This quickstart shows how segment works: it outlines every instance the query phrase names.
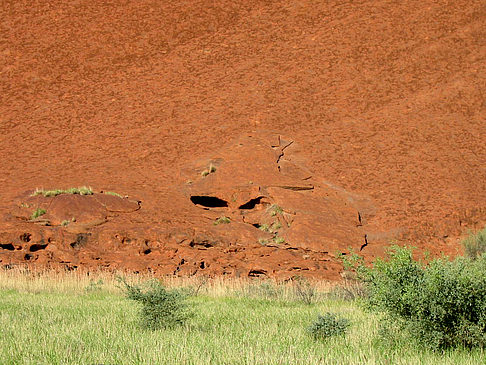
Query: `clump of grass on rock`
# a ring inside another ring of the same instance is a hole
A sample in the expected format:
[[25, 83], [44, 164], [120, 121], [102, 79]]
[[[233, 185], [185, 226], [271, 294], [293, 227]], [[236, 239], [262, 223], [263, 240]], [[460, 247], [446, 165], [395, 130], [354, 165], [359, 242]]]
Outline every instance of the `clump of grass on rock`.
[[36, 196], [41, 195], [45, 197], [54, 197], [63, 194], [69, 194], [88, 195], [92, 195], [93, 191], [91, 187], [81, 186], [83, 187], [74, 188], [70, 188], [65, 190], [61, 189], [48, 190], [40, 189], [36, 189], [32, 195], [32, 196]]
[[215, 225], [223, 224], [227, 224], [231, 223], [231, 222], [230, 218], [223, 215], [219, 217], [212, 223]]
[[122, 195], [115, 192], [110, 191], [106, 191], [105, 193], [104, 191], [104, 194], [114, 196], [119, 198], [123, 198], [123, 196]]
[[37, 209], [32, 213], [31, 218], [33, 220], [34, 220], [43, 215], [46, 214], [46, 210], [44, 209], [39, 208]]

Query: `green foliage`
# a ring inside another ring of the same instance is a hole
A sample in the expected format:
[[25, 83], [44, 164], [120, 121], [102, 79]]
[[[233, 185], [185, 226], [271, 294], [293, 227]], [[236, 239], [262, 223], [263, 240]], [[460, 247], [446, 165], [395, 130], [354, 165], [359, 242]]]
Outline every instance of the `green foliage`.
[[123, 196], [115, 192], [107, 191], [105, 192], [104, 193], [104, 194], [114, 196], [121, 198], [123, 198]]
[[430, 348], [437, 349], [459, 346], [470, 347], [486, 347], [486, 255], [479, 256], [476, 260], [460, 257], [450, 262], [447, 258], [435, 259], [427, 265], [413, 260], [411, 249], [394, 247], [389, 252], [389, 260], [376, 259], [372, 269], [362, 270], [368, 294], [367, 303], [369, 308], [386, 313], [387, 320], [383, 323], [396, 323], [411, 336]]
[[258, 227], [261, 231], [267, 232], [270, 232], [271, 230], [269, 225], [265, 223], [264, 223], [262, 224]]
[[486, 227], [480, 231], [475, 234], [474, 233], [468, 236], [462, 243], [465, 249], [466, 256], [472, 259], [475, 259], [486, 252]]
[[277, 214], [281, 214], [283, 213], [283, 209], [278, 205], [277, 204], [273, 204], [268, 208], [268, 212], [269, 210], [271, 216], [276, 216]]
[[364, 258], [355, 252], [351, 248], [349, 249], [350, 253], [348, 254], [338, 252], [336, 255], [341, 261], [343, 265], [344, 273], [349, 276], [350, 275], [357, 279], [362, 279], [364, 275], [366, 275], [367, 270], [364, 264]]
[[46, 210], [44, 209], [39, 208], [37, 209], [32, 213], [31, 218], [33, 220], [45, 214], [46, 214]]
[[172, 328], [184, 324], [190, 318], [192, 314], [189, 309], [186, 301], [187, 295], [180, 290], [175, 289], [169, 290], [164, 287], [159, 281], [155, 280], [150, 281], [146, 284], [145, 288], [127, 283], [123, 278], [119, 279], [125, 290], [125, 294], [127, 298], [135, 301], [141, 304], [140, 318], [142, 327], [153, 330], [164, 328]]
[[49, 190], [40, 189], [36, 189], [32, 195], [33, 196], [41, 195], [45, 197], [54, 197], [63, 194], [71, 194], [88, 195], [92, 195], [93, 193], [92, 189], [90, 187], [82, 186], [84, 187], [74, 188], [70, 188], [66, 190], [61, 189]]
[[[249, 298], [235, 291], [235, 279], [216, 285], [204, 286], [204, 294], [190, 299], [196, 315], [194, 323], [167, 331], [146, 331], [139, 327], [137, 319], [139, 305], [113, 289], [111, 276], [103, 276], [104, 285], [98, 290], [86, 293], [85, 288], [93, 277], [70, 273], [60, 281], [58, 276], [39, 276], [26, 272], [26, 276], [12, 276], [13, 270], [0, 270], [0, 364], [244, 364], [291, 364], [300, 365], [345, 364], [377, 364], [484, 365], [485, 351], [478, 348], [473, 349], [455, 348], [439, 352], [417, 347], [415, 342], [403, 340], [400, 336], [392, 345], [376, 341], [378, 315], [364, 311], [355, 303], [325, 298], [311, 306], [278, 296], [272, 300], [273, 288], [267, 293], [269, 299]], [[325, 341], [315, 341], [306, 330], [318, 315], [331, 312], [352, 320], [346, 336], [332, 337]], [[131, 276], [129, 280], [140, 281], [140, 276]], [[287, 286], [277, 286], [286, 292]], [[268, 281], [270, 287], [275, 283]]]
[[345, 335], [351, 323], [347, 318], [337, 316], [335, 313], [328, 312], [323, 315], [318, 315], [317, 319], [307, 328], [308, 332], [314, 339], [319, 340], [325, 340], [331, 337], [336, 336], [341, 336]]

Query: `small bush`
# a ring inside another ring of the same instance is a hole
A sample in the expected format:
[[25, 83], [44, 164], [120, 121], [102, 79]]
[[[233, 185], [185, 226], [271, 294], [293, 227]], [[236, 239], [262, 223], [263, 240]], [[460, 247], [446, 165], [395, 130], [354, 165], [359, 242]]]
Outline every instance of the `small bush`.
[[171, 328], [179, 325], [183, 325], [192, 315], [189, 309], [186, 300], [188, 296], [181, 291], [176, 289], [170, 290], [166, 289], [159, 281], [155, 280], [148, 282], [145, 288], [129, 284], [123, 279], [119, 279], [125, 290], [126, 297], [141, 304], [140, 319], [143, 327], [149, 329], [154, 330], [162, 328]]
[[450, 262], [447, 258], [436, 259], [427, 265], [413, 260], [411, 249], [395, 247], [389, 253], [389, 260], [377, 259], [372, 269], [365, 270], [364, 278], [368, 296], [367, 303], [369, 308], [385, 313], [384, 327], [388, 323], [398, 324], [406, 333], [428, 347], [438, 349], [458, 346], [471, 347], [486, 347], [486, 255], [479, 256], [475, 261], [461, 256]]
[[347, 318], [339, 317], [333, 313], [328, 312], [323, 315], [319, 315], [315, 321], [308, 329], [308, 333], [316, 340], [325, 340], [331, 337], [336, 336], [341, 336], [345, 335], [347, 331], [350, 326], [350, 322]]
[[45, 214], [46, 214], [46, 210], [45, 209], [41, 209], [39, 208], [37, 209], [32, 213], [31, 218], [33, 220]]
[[469, 235], [466, 239], [462, 241], [462, 243], [465, 249], [466, 256], [472, 259], [475, 259], [486, 252], [486, 226], [484, 229], [474, 234]]

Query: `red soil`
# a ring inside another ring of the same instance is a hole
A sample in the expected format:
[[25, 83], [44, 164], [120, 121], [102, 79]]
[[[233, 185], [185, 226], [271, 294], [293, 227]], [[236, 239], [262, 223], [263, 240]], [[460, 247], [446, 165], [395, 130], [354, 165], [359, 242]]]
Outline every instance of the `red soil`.
[[[26, 264], [39, 266], [124, 268], [161, 273], [289, 276], [298, 274], [337, 279], [340, 268], [334, 253], [353, 247], [371, 259], [393, 240], [438, 254], [460, 253], [459, 239], [470, 229], [481, 228], [486, 222], [486, 12], [484, 1], [309, 1], [305, 2], [261, 1], [136, 1], [104, 3], [89, 0], [57, 2], [3, 1], [0, 10], [0, 265]], [[275, 203], [283, 207], [279, 220], [290, 214], [297, 218], [281, 231], [285, 243], [259, 243], [263, 231], [253, 227], [269, 219], [268, 208]], [[35, 188], [66, 188], [89, 185], [96, 191], [116, 191], [129, 199], [86, 196], [39, 198], [28, 197]], [[204, 209], [189, 198], [212, 194], [228, 203], [228, 207]], [[29, 222], [30, 204], [58, 207], [43, 222]], [[272, 156], [279, 156], [279, 138], [300, 147], [278, 163]], [[259, 199], [253, 214], [239, 208], [251, 199]], [[237, 152], [239, 139], [257, 138], [257, 144], [245, 142], [245, 153]], [[76, 225], [59, 226], [60, 220], [77, 213]], [[213, 220], [223, 214], [232, 218], [229, 224], [214, 225]], [[200, 173], [213, 162], [217, 171], [204, 177]], [[312, 184], [313, 190], [287, 189]]]

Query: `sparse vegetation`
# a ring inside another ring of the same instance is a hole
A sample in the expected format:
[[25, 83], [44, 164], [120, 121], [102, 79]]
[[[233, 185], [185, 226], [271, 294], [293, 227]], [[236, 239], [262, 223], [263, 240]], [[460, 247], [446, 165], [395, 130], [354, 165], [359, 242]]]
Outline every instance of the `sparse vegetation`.
[[486, 227], [476, 233], [471, 233], [467, 238], [462, 241], [462, 243], [465, 249], [466, 256], [472, 259], [476, 259], [481, 255], [486, 253]]
[[91, 187], [81, 186], [83, 187], [74, 188], [70, 188], [65, 190], [61, 189], [49, 190], [40, 189], [36, 189], [32, 195], [30, 196], [36, 196], [41, 195], [45, 197], [54, 197], [63, 194], [69, 194], [88, 195], [92, 195], [93, 191]]
[[64, 220], [61, 222], [61, 226], [65, 227], [69, 225], [71, 222], [70, 220]]
[[223, 215], [219, 217], [213, 222], [214, 225], [225, 224], [229, 224], [231, 222], [230, 218]]
[[263, 223], [258, 226], [258, 228], [262, 231], [266, 232], [273, 233], [277, 232], [281, 227], [281, 226], [280, 222], [276, 221], [270, 225], [266, 223]]
[[269, 211], [271, 216], [276, 216], [277, 214], [281, 214], [283, 213], [283, 209], [278, 205], [276, 204], [272, 204], [268, 209], [268, 213]]
[[273, 239], [276, 244], [281, 244], [285, 243], [285, 239], [284, 238], [279, 236], [275, 236], [274, 239]]
[[259, 238], [258, 242], [262, 245], [267, 245], [269, 242], [270, 244], [270, 240], [263, 238]]
[[317, 319], [316, 319], [308, 329], [309, 334], [316, 340], [326, 340], [334, 336], [341, 336], [345, 335], [347, 331], [351, 324], [349, 320], [334, 313], [328, 312], [323, 315], [318, 315]]
[[202, 172], [201, 171], [201, 176], [204, 177], [205, 177], [210, 174], [216, 172], [216, 167], [212, 164], [210, 164], [208, 168], [209, 169], [207, 169]]
[[145, 288], [135, 285], [130, 284], [122, 278], [119, 279], [125, 290], [126, 297], [141, 304], [140, 318], [142, 327], [153, 330], [164, 328], [172, 328], [176, 326], [184, 324], [191, 316], [186, 300], [186, 297], [181, 290], [174, 289], [170, 290], [166, 289], [158, 280], [152, 280], [145, 285]]
[[32, 213], [31, 218], [33, 220], [37, 219], [39, 217], [47, 213], [48, 212], [44, 209], [38, 208]]
[[274, 221], [276, 222], [273, 222], [270, 228], [272, 232], [275, 232], [279, 230], [282, 226], [280, 222], [278, 221]]
[[107, 191], [105, 192], [104, 193], [104, 194], [114, 196], [121, 198], [123, 198], [123, 196], [115, 192]]
[[270, 232], [270, 225], [269, 225], [265, 223], [264, 223], [260, 225], [259, 225], [258, 229], [260, 229], [262, 231], [266, 232]]

